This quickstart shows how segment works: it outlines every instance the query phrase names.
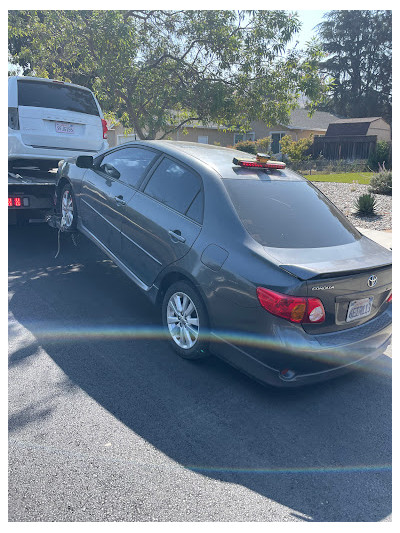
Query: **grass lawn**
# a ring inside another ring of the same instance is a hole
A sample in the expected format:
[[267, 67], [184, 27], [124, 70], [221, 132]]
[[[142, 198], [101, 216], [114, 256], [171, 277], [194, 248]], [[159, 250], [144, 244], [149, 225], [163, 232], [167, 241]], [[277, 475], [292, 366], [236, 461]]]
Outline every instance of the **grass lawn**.
[[373, 172], [356, 172], [352, 173], [342, 173], [320, 174], [315, 174], [313, 175], [305, 174], [302, 175], [311, 181], [320, 182], [326, 182], [349, 183], [353, 183], [354, 180], [356, 183], [368, 185], [372, 176], [373, 176]]

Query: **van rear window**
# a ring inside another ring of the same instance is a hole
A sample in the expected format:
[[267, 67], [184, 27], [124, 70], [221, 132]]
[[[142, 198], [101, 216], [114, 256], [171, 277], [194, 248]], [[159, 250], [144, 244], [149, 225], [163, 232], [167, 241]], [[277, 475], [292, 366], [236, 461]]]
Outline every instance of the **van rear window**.
[[99, 116], [99, 111], [92, 93], [86, 90], [71, 86], [58, 84], [53, 82], [42, 82], [27, 80], [18, 80], [18, 105], [25, 106], [59, 109]]

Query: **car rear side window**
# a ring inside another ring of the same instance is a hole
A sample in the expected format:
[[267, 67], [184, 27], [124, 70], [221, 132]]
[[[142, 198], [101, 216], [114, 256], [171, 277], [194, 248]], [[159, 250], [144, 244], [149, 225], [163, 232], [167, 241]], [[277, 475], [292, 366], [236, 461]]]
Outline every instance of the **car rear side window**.
[[118, 170], [121, 175], [119, 179], [124, 182], [133, 187], [138, 187], [140, 184], [149, 166], [156, 156], [157, 154], [153, 151], [141, 148], [131, 147], [126, 147], [112, 152], [104, 156], [100, 164], [100, 169], [104, 171], [104, 167], [106, 164], [110, 164]]
[[227, 190], [238, 215], [242, 223], [251, 236], [263, 246], [283, 248], [314, 248], [343, 245], [357, 240], [359, 236], [343, 214], [307, 181], [275, 181], [230, 179], [222, 180]]
[[52, 82], [43, 82], [26, 80], [18, 80], [18, 106], [27, 106], [57, 109], [82, 113], [99, 116], [99, 111], [92, 93], [86, 90], [80, 88]]
[[165, 204], [179, 212], [199, 221], [200, 211], [202, 212], [202, 194], [200, 177], [185, 167], [167, 158], [165, 158], [156, 169], [145, 188], [144, 192], [155, 199]]

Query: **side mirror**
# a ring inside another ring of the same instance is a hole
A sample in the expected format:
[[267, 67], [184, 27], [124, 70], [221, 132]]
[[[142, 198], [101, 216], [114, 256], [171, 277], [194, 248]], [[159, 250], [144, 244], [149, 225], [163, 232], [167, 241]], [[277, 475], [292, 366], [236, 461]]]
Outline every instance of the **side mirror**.
[[93, 157], [91, 156], [81, 155], [76, 158], [76, 166], [80, 168], [92, 168], [93, 166]]
[[109, 175], [111, 177], [115, 179], [119, 179], [120, 177], [120, 172], [112, 165], [108, 163], [105, 163], [103, 167], [102, 167], [105, 173]]

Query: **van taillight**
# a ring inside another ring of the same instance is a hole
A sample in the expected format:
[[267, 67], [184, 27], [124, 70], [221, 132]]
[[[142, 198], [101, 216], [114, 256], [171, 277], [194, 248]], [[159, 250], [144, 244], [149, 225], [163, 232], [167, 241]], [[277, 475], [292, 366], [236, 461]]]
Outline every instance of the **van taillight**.
[[101, 119], [103, 131], [103, 139], [107, 139], [107, 131], [108, 133], [107, 123], [105, 119]]
[[322, 302], [316, 298], [298, 297], [279, 293], [262, 287], [257, 287], [257, 296], [262, 307], [272, 314], [293, 322], [300, 323], [320, 323], [325, 321], [325, 311]]
[[8, 110], [8, 127], [15, 130], [19, 130], [20, 129], [19, 122], [19, 117], [18, 108], [14, 107], [9, 107]]

